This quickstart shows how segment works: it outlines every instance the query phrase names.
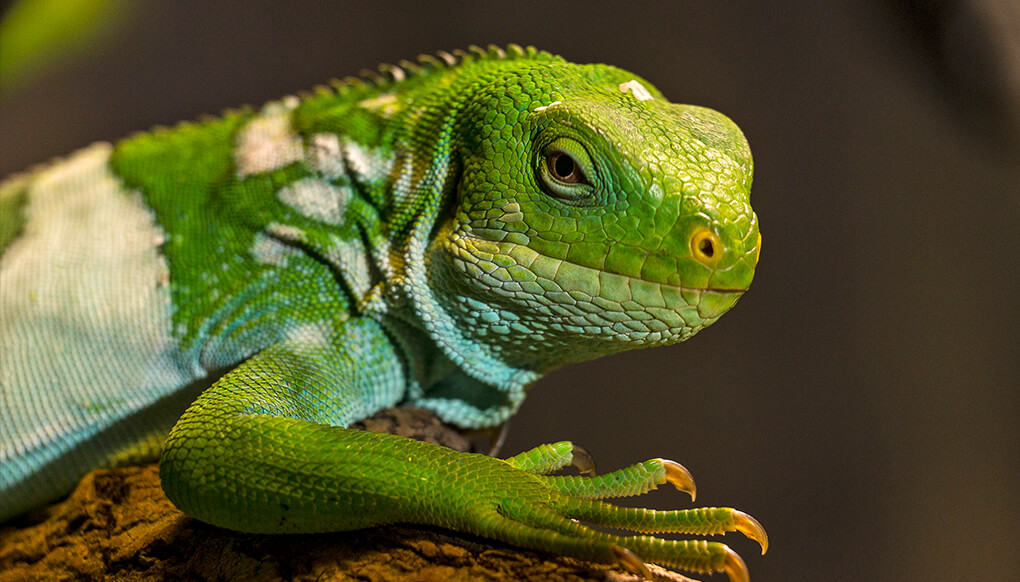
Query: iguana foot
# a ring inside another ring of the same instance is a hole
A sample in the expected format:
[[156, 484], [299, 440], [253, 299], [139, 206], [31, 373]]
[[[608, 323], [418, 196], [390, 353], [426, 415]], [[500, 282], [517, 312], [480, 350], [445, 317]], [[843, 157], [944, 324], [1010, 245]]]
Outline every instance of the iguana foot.
[[723, 543], [700, 540], [669, 540], [647, 535], [629, 536], [612, 534], [590, 526], [619, 529], [642, 533], [679, 533], [709, 535], [737, 531], [758, 542], [764, 554], [768, 545], [767, 535], [761, 525], [746, 513], [730, 508], [702, 508], [668, 511], [621, 507], [598, 501], [605, 498], [639, 495], [667, 482], [695, 497], [695, 485], [690, 473], [678, 463], [662, 459], [654, 459], [599, 476], [551, 476], [547, 474], [577, 461], [583, 468], [594, 469], [589, 456], [567, 441], [541, 446], [506, 460], [517, 475], [506, 474], [499, 476], [500, 492], [495, 492], [495, 514], [477, 516], [476, 532], [514, 544], [559, 553], [587, 560], [619, 563], [630, 571], [648, 577], [647, 562], [700, 573], [725, 572], [732, 582], [746, 582], [749, 578], [743, 559]]

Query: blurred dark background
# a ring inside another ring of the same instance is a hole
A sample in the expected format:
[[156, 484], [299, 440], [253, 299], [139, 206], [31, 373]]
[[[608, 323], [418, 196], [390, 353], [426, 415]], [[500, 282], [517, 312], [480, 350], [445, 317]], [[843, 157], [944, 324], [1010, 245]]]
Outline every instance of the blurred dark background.
[[[246, 103], [255, 104], [381, 63], [474, 44], [533, 44], [577, 62], [609, 62], [643, 75], [675, 101], [711, 106], [731, 116], [748, 135], [757, 162], [753, 199], [765, 242], [756, 282], [735, 310], [687, 344], [626, 354], [560, 370], [539, 383], [512, 424], [506, 455], [545, 442], [571, 438], [591, 451], [604, 471], [658, 455], [681, 461], [698, 477], [698, 504], [736, 506], [763, 521], [773, 546], [763, 559], [739, 536], [728, 538], [748, 562], [755, 582], [790, 580], [1015, 580], [1020, 569], [1018, 523], [1020, 340], [1018, 335], [1020, 186], [1020, 11], [1011, 0], [959, 2], [832, 0], [677, 2], [271, 2], [217, 3], [194, 0], [134, 2], [99, 42], [74, 48], [74, 57], [8, 91], [0, 104], [0, 173], [5, 174], [88, 144]], [[688, 506], [677, 492], [659, 491], [649, 501], [658, 507]]]

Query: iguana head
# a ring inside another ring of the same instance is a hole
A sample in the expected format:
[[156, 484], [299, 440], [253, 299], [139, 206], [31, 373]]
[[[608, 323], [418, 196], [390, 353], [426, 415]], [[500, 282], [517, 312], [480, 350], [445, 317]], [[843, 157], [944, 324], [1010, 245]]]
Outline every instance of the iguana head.
[[539, 369], [629, 349], [680, 342], [710, 324], [734, 304], [751, 283], [761, 244], [757, 219], [749, 203], [753, 161], [745, 138], [733, 121], [710, 109], [670, 103], [654, 87], [632, 74], [609, 66], [538, 63], [496, 76], [471, 90], [454, 133], [453, 155], [460, 168], [453, 207], [432, 242], [428, 255], [431, 285], [445, 287], [442, 301], [476, 340], [490, 344], [510, 362]]

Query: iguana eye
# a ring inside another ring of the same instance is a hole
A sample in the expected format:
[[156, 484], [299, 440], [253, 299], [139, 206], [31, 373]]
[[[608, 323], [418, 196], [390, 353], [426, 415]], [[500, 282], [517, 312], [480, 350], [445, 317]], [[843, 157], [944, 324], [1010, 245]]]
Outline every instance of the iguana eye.
[[568, 184], [588, 183], [587, 179], [576, 161], [566, 152], [555, 151], [548, 154], [546, 160], [549, 171], [552, 177], [561, 182]]
[[560, 138], [542, 148], [536, 160], [538, 173], [544, 190], [551, 195], [563, 201], [576, 204], [593, 198], [597, 190], [598, 178], [596, 166], [584, 146], [578, 141], [568, 138]]

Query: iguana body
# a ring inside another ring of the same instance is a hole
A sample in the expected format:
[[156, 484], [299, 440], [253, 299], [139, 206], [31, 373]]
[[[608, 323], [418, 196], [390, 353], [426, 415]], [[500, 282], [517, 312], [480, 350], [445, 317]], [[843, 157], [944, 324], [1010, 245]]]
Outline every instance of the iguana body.
[[752, 165], [745, 139], [733, 123], [711, 110], [670, 104], [648, 83], [611, 66], [574, 65], [536, 50], [513, 47], [429, 58], [264, 106], [95, 146], [10, 180], [0, 190], [0, 358], [0, 520], [64, 494], [87, 470], [158, 456], [166, 495], [183, 511], [215, 525], [254, 532], [307, 532], [349, 529], [396, 521], [435, 524], [576, 557], [641, 566], [632, 556], [681, 568], [744, 575], [739, 559], [722, 544], [614, 536], [587, 528], [572, 519], [640, 531], [764, 534], [752, 519], [729, 508], [662, 512], [615, 508], [592, 499], [640, 493], [668, 481], [692, 489], [684, 469], [657, 459], [601, 477], [548, 477], [575, 456], [571, 443], [547, 445], [505, 461], [343, 427], [402, 402], [431, 409], [449, 423], [472, 428], [499, 426], [518, 408], [530, 383], [557, 366], [637, 347], [671, 344], [691, 336], [730, 308], [751, 281], [760, 243], [756, 219], [748, 202]]

